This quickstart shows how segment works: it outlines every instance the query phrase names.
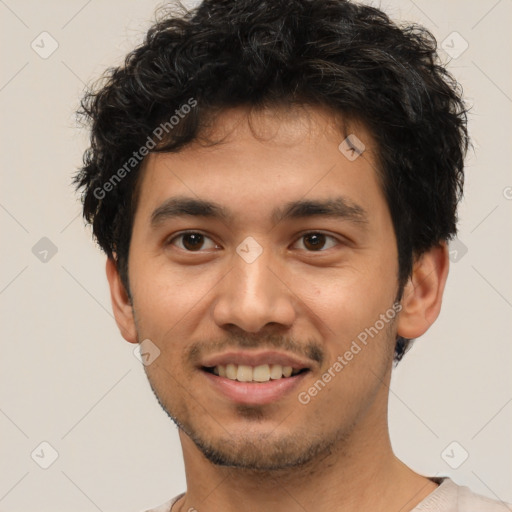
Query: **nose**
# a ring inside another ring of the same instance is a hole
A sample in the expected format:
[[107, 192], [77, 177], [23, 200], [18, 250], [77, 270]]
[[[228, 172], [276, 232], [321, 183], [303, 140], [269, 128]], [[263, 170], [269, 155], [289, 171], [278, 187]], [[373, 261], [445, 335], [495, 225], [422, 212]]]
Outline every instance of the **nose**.
[[294, 295], [283, 278], [278, 265], [272, 258], [268, 251], [264, 251], [256, 260], [249, 263], [235, 254], [233, 268], [219, 284], [217, 300], [214, 305], [213, 316], [217, 326], [225, 328], [234, 325], [247, 332], [254, 333], [258, 332], [269, 324], [277, 324], [288, 328], [292, 326], [296, 315], [294, 304], [295, 300]]

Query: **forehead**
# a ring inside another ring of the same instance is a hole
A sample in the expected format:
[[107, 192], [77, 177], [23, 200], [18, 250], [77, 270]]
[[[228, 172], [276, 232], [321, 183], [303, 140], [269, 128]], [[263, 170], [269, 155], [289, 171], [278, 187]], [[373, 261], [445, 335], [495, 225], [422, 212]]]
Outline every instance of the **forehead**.
[[[361, 124], [344, 120], [323, 109], [315, 107], [298, 107], [290, 109], [281, 108], [252, 111], [240, 108], [227, 110], [219, 114], [197, 140], [176, 153], [153, 154], [147, 157], [142, 171], [137, 212], [148, 218], [152, 217], [155, 210], [174, 197], [192, 197], [222, 206], [222, 215], [242, 220], [246, 217], [273, 220], [283, 212], [283, 205], [312, 198], [330, 200], [343, 196], [346, 205], [365, 212], [383, 200], [375, 162], [375, 144], [369, 133]], [[356, 151], [363, 150], [360, 155], [349, 148], [355, 141]]]

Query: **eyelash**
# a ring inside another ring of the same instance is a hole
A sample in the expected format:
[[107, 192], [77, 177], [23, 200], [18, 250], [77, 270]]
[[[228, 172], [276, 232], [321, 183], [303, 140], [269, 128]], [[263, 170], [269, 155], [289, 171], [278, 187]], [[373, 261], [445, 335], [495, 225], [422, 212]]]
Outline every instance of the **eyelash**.
[[[182, 232], [174, 236], [167, 241], [165, 245], [174, 245], [173, 242], [178, 239], [187, 235], [196, 234], [201, 235], [206, 238], [211, 240], [211, 238], [203, 233], [199, 231], [185, 231], [187, 232]], [[332, 235], [327, 234], [320, 231], [309, 231], [301, 234], [294, 244], [299, 240], [309, 235], [322, 235], [326, 237], [336, 241], [338, 246], [342, 244], [342, 242]], [[189, 253], [200, 253], [205, 251], [201, 250], [195, 251], [191, 251], [184, 248], [179, 247], [179, 249]], [[311, 251], [306, 250], [306, 252], [313, 253], [324, 252], [327, 250], [332, 248], [331, 246], [327, 249], [323, 249], [315, 251], [311, 250]]]

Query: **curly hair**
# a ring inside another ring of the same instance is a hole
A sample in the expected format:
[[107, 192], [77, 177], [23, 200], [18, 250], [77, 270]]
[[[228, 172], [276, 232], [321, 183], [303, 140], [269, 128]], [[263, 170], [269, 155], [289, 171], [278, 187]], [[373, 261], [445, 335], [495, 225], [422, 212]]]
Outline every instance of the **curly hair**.
[[[196, 9], [159, 18], [149, 30], [142, 44], [127, 55], [123, 65], [107, 70], [99, 84], [82, 99], [80, 113], [91, 126], [90, 147], [85, 151], [83, 165], [73, 180], [82, 193], [84, 219], [92, 225], [95, 238], [108, 257], [114, 260], [129, 295], [128, 253], [137, 198], [137, 183], [144, 150], [158, 126], [168, 126], [151, 148], [152, 152], [176, 152], [199, 137], [203, 128], [212, 115], [235, 106], [262, 107], [297, 104], [322, 106], [349, 119], [360, 121], [372, 135], [377, 145], [378, 172], [397, 238], [399, 299], [412, 269], [414, 258], [456, 234], [457, 204], [462, 196], [464, 159], [468, 147], [467, 114], [460, 86], [440, 62], [435, 38], [428, 30], [415, 24], [399, 26], [378, 9], [344, 0], [204, 0]], [[397, 337], [394, 360], [399, 361], [412, 341]], [[176, 127], [171, 121], [173, 115], [181, 118]]]

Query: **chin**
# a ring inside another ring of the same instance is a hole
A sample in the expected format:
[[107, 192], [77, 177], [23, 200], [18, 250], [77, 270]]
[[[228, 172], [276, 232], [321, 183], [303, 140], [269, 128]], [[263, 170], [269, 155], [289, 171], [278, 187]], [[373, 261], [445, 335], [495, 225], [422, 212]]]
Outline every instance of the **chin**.
[[171, 405], [172, 400], [157, 393], [150, 378], [150, 383], [155, 396], [162, 408], [181, 431], [191, 440], [206, 459], [215, 465], [257, 472], [277, 472], [293, 468], [300, 469], [312, 468], [335, 452], [339, 452], [349, 437], [349, 432], [342, 428], [334, 429], [330, 432], [313, 433], [311, 425], [306, 430], [296, 426], [296, 431], [290, 431], [290, 424], [284, 424], [289, 415], [279, 421], [266, 419], [265, 406], [236, 406], [236, 425], [224, 426], [215, 418], [211, 416], [211, 421], [204, 421], [205, 411], [200, 415], [198, 409], [192, 410], [186, 405], [181, 406]]
[[237, 441], [229, 437], [221, 440], [204, 440], [195, 435], [191, 435], [187, 433], [204, 456], [215, 465], [254, 471], [277, 471], [306, 466], [316, 459], [331, 453], [332, 443], [323, 442], [316, 444], [307, 444], [305, 438], [299, 439], [292, 437], [271, 440], [267, 436], [250, 440], [246, 438]]
[[276, 472], [284, 470], [306, 468], [315, 465], [315, 461], [322, 461], [334, 452], [339, 445], [340, 437], [339, 432], [332, 432], [330, 436], [325, 432], [321, 435], [315, 435], [309, 431], [300, 429], [296, 432], [290, 432], [289, 428], [281, 429], [274, 423], [266, 427], [260, 422], [245, 427], [241, 426], [234, 431], [216, 425], [210, 429], [203, 423], [199, 425], [186, 422], [179, 423], [174, 420], [185, 435], [187, 435], [204, 457], [214, 465], [235, 468], [242, 470], [261, 472]]

